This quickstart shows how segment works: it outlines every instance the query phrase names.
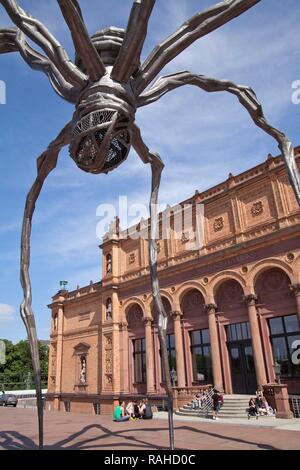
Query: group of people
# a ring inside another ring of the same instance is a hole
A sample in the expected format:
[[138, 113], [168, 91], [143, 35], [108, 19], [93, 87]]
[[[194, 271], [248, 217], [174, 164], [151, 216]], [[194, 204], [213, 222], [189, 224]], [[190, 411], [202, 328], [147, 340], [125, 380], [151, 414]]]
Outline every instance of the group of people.
[[274, 410], [272, 408], [268, 403], [262, 391], [257, 391], [255, 397], [251, 397], [249, 401], [248, 416], [249, 420], [251, 416], [255, 416], [257, 420], [259, 416], [269, 415], [273, 415], [274, 414]]
[[130, 420], [143, 419], [153, 419], [153, 414], [151, 406], [147, 398], [142, 400], [138, 403], [137, 401], [131, 401], [126, 405], [125, 401], [120, 400], [114, 411], [113, 420], [117, 422], [121, 422]]
[[224, 398], [222, 393], [218, 390], [214, 388], [212, 395], [211, 394], [208, 390], [204, 391], [201, 394], [200, 392], [196, 394], [193, 398], [192, 403], [192, 409], [195, 409], [202, 410], [206, 408], [206, 404], [210, 406], [212, 403], [213, 414], [212, 418], [216, 420], [218, 419], [217, 415], [221, 408], [224, 402]]
[[197, 410], [195, 409], [201, 410], [204, 408], [209, 399], [209, 394], [207, 390], [206, 391], [200, 392], [195, 394], [192, 401], [192, 409]]

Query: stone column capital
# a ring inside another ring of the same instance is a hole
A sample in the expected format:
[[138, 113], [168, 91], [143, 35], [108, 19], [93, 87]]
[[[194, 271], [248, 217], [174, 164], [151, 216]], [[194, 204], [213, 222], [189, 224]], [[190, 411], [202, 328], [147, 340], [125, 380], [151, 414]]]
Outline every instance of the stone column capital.
[[171, 315], [174, 321], [179, 320], [180, 320], [183, 315], [183, 313], [179, 310], [175, 310], [171, 312]]
[[255, 294], [251, 294], [247, 295], [244, 295], [243, 299], [247, 306], [254, 306], [256, 305], [257, 297]]
[[124, 321], [125, 322], [121, 322], [120, 321], [119, 326], [120, 331], [126, 331], [128, 327], [128, 323]]
[[290, 290], [294, 292], [295, 296], [300, 296], [300, 283], [296, 284], [291, 284], [290, 286]]
[[143, 322], [145, 326], [146, 328], [146, 326], [150, 326], [151, 328], [153, 321], [152, 317], [148, 316], [143, 318]]
[[204, 305], [205, 309], [208, 314], [214, 314], [216, 313], [217, 305], [214, 303], [209, 303]]

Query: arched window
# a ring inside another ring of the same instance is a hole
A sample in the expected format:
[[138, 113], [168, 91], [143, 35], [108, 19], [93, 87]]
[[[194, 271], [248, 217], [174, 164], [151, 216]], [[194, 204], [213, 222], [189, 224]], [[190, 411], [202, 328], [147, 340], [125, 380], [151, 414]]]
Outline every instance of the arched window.
[[112, 302], [111, 298], [108, 298], [106, 302], [106, 320], [112, 320]]
[[112, 272], [112, 258], [111, 254], [108, 254], [106, 257], [106, 274], [111, 274]]

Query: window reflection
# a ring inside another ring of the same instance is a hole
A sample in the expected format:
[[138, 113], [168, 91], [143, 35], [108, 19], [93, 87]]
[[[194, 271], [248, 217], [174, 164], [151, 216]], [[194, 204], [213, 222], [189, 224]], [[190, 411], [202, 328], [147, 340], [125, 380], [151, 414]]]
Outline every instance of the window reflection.
[[191, 344], [192, 363], [193, 369], [193, 377], [195, 381], [212, 381], [212, 375], [211, 354], [209, 333], [209, 329], [203, 329], [190, 332]]
[[270, 338], [272, 346], [274, 363], [277, 362], [281, 365], [281, 375], [288, 377], [300, 377], [300, 364], [293, 364], [292, 359], [292, 354], [296, 350], [292, 348], [293, 343], [300, 340], [300, 332], [297, 317], [296, 315], [291, 315], [269, 319]]

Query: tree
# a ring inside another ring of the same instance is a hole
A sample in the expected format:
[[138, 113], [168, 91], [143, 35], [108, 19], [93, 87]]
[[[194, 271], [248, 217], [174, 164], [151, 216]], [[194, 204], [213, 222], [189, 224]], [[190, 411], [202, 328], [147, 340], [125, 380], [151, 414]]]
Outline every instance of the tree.
[[[29, 345], [28, 340], [23, 340], [15, 344], [8, 340], [3, 339], [6, 349], [6, 360], [5, 364], [0, 364], [0, 381], [1, 389], [16, 390], [34, 388], [34, 378]], [[48, 346], [40, 342], [39, 343], [39, 351], [41, 362], [41, 368], [42, 382], [45, 388], [47, 387], [48, 367]]]

